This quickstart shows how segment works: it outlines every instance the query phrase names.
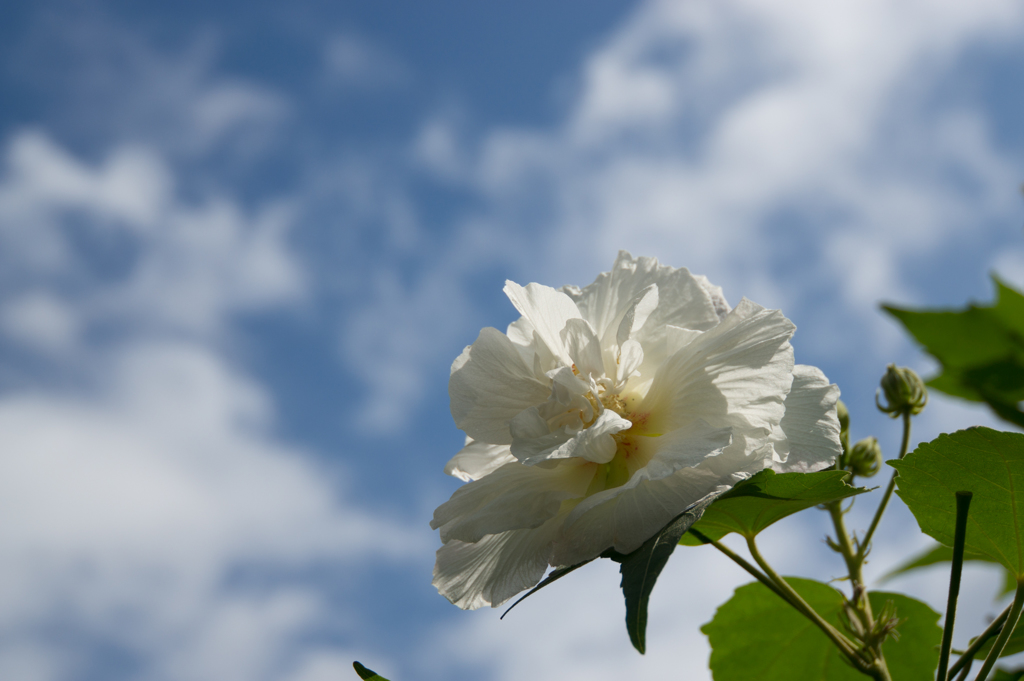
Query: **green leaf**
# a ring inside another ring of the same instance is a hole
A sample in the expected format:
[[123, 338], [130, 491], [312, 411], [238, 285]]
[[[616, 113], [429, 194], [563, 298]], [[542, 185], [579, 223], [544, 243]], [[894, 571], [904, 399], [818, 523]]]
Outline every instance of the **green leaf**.
[[[952, 548], [937, 543], [933, 548], [926, 550], [902, 564], [894, 568], [880, 578], [880, 582], [888, 581], [900, 575], [913, 570], [938, 564], [952, 562]], [[1016, 590], [1016, 579], [1009, 572], [1004, 569], [1004, 583], [997, 596], [1001, 597]], [[965, 561], [985, 562], [1002, 566], [997, 562], [986, 556], [965, 552]]]
[[356, 672], [360, 677], [362, 679], [366, 681], [388, 681], [388, 680], [362, 665], [359, 661], [353, 662], [353, 666]]
[[649, 539], [637, 550], [626, 555], [610, 551], [602, 554], [620, 563], [621, 587], [625, 598], [627, 631], [634, 647], [643, 655], [646, 645], [645, 636], [648, 614], [648, 601], [656, 581], [683, 534], [697, 521], [715, 496], [711, 494], [693, 505], [666, 525], [659, 533]]
[[[715, 681], [858, 681], [865, 678], [848, 664], [829, 639], [811, 622], [758, 581], [738, 588], [732, 598], [718, 609], [713, 620], [702, 627], [712, 648], [710, 664]], [[937, 623], [940, 616], [925, 604], [903, 595], [879, 592], [868, 594], [873, 610], [879, 612], [887, 601], [892, 601], [901, 622], [897, 628], [900, 638], [890, 637], [883, 645], [883, 650], [892, 678], [902, 681], [931, 681], [938, 661], [938, 647], [942, 632]], [[786, 578], [787, 582], [825, 619], [841, 630], [839, 614], [844, 602], [844, 596], [829, 585], [801, 578]]]
[[[828, 470], [811, 473], [791, 473], [777, 474], [771, 470], [764, 470], [732, 488], [716, 500], [693, 527], [711, 539], [716, 540], [732, 531], [751, 538], [779, 520], [810, 507], [870, 491], [866, 488], [855, 488], [846, 483], [850, 473], [842, 471]], [[686, 534], [680, 542], [685, 545], [696, 546], [703, 543], [691, 534]]]
[[995, 304], [988, 306], [971, 305], [963, 310], [913, 310], [884, 306], [885, 310], [902, 322], [908, 331], [942, 365], [942, 372], [927, 383], [930, 387], [963, 399], [986, 402], [1000, 417], [1019, 426], [1024, 426], [1024, 414], [1019, 405], [1024, 398], [1024, 296], [993, 277], [997, 292]]
[[992, 681], [1019, 681], [1024, 678], [1024, 669], [1010, 670], [1005, 670], [1000, 668], [996, 668], [994, 674], [990, 677]]
[[883, 645], [883, 650], [892, 678], [910, 681], [914, 679], [931, 679], [938, 664], [938, 647], [941, 641], [942, 629], [938, 624], [940, 615], [925, 603], [902, 594], [889, 592], [871, 592], [868, 597], [874, 612], [879, 613], [888, 601], [892, 601], [896, 608], [896, 615], [900, 621], [896, 629], [899, 634], [899, 640], [890, 637]]
[[944, 434], [929, 443], [924, 443], [901, 461], [887, 462], [898, 471], [897, 492], [913, 513], [922, 531], [943, 544], [952, 545], [955, 519], [955, 491], [971, 491], [974, 495], [968, 520], [966, 547], [970, 553], [983, 556], [1004, 566], [1020, 581], [1024, 577], [1024, 434], [997, 431], [982, 427], [974, 427], [948, 435]]

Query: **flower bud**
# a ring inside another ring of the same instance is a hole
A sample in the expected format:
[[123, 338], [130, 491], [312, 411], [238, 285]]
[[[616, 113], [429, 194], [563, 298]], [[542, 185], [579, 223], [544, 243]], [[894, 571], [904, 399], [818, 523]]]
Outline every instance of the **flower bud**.
[[[918, 375], [912, 370], [906, 367], [897, 367], [893, 364], [889, 364], [886, 373], [881, 380], [881, 387], [876, 396], [876, 404], [879, 410], [889, 414], [893, 419], [905, 414], [914, 415], [919, 414], [926, 405], [928, 398], [927, 390]], [[884, 392], [888, 404], [883, 406], [879, 399], [879, 392]]]
[[883, 458], [881, 449], [876, 438], [868, 437], [854, 444], [847, 457], [846, 468], [855, 475], [863, 477], [870, 477], [877, 473], [880, 468]]
[[837, 415], [840, 426], [840, 438], [844, 454], [849, 451], [849, 432], [850, 418], [848, 410], [846, 406], [842, 400], [837, 400], [836, 406], [837, 408]]

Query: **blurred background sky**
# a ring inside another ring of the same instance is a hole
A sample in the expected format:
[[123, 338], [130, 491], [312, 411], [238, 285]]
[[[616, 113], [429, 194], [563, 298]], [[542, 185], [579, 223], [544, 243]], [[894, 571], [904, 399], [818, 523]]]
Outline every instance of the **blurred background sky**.
[[[647, 656], [636, 655], [626, 637], [616, 566], [602, 560], [534, 597], [501, 622], [496, 611], [459, 612], [429, 585], [437, 536], [427, 528], [432, 510], [458, 486], [441, 468], [463, 442], [448, 413], [449, 364], [484, 325], [504, 328], [517, 314], [500, 292], [504, 281], [586, 285], [624, 249], [708, 276], [734, 304], [744, 295], [795, 320], [797, 361], [818, 365], [844, 390], [856, 439], [874, 433], [894, 456], [899, 431], [872, 406], [877, 381], [891, 360], [930, 372], [928, 363], [878, 308], [879, 301], [952, 306], [991, 298], [990, 270], [1024, 284], [1024, 6], [1017, 0], [650, 1], [352, 2], [229, 0], [165, 3], [6, 0], [0, 7], [0, 678], [23, 681], [321, 681], [352, 678], [355, 658], [394, 680], [706, 678], [707, 646], [698, 628], [747, 576], [711, 549], [679, 549], [653, 594]], [[839, 578], [841, 563], [823, 544], [824, 517], [812, 510], [765, 535], [765, 550], [781, 572]], [[875, 577], [925, 541], [898, 500], [883, 525], [868, 572]], [[965, 640], [993, 609], [997, 573], [971, 568], [956, 637]], [[978, 410], [936, 397], [915, 428], [915, 441], [992, 418]], [[942, 569], [892, 583], [941, 608], [945, 598]], [[874, 502], [858, 501], [860, 528]]]

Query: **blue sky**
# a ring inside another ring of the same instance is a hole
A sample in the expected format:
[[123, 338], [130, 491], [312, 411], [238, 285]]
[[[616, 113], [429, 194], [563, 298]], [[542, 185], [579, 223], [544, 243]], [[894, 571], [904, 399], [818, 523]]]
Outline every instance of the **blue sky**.
[[[627, 644], [614, 565], [593, 565], [497, 621], [497, 611], [462, 613], [429, 586], [436, 536], [427, 526], [431, 511], [458, 486], [440, 470], [463, 441], [447, 413], [447, 367], [484, 325], [502, 328], [516, 316], [500, 291], [504, 280], [585, 285], [624, 248], [710, 277], [734, 304], [744, 297], [782, 310], [797, 323], [796, 359], [820, 366], [841, 388], [854, 416], [854, 437], [877, 434], [892, 455], [898, 433], [871, 405], [878, 378], [891, 360], [928, 372], [929, 364], [878, 310], [878, 303], [953, 305], [990, 297], [989, 271], [1024, 284], [1024, 10], [1016, 0], [962, 2], [566, 2], [243, 3], [7, 2], [0, 11], [0, 434], [0, 677], [30, 680], [313, 680], [347, 678], [354, 658], [395, 679], [621, 678], [626, 672], [704, 678], [708, 650], [698, 629], [745, 576], [704, 548], [678, 552], [654, 594], [649, 651], [642, 659]], [[823, 519], [807, 514], [772, 531], [769, 553], [785, 573], [834, 577], [841, 567], [822, 545]], [[869, 571], [876, 576], [921, 540], [898, 504], [882, 530]], [[915, 440], [991, 419], [984, 413], [937, 397], [917, 426]], [[981, 568], [970, 571], [968, 621], [981, 622], [995, 587]], [[941, 574], [894, 584], [941, 605]]]

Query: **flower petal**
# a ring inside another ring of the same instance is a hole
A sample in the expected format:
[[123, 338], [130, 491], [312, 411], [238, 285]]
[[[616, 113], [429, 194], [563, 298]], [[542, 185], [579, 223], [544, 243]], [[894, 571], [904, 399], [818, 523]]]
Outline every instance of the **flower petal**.
[[564, 514], [551, 519], [538, 528], [512, 531], [485, 536], [476, 543], [467, 543], [456, 540], [449, 541], [437, 551], [432, 584], [454, 604], [463, 609], [475, 609], [487, 605], [497, 607], [518, 593], [537, 584], [543, 576], [548, 566], [552, 551], [552, 543], [561, 527]]
[[793, 354], [789, 340], [796, 327], [778, 311], [767, 310], [745, 299], [721, 323], [691, 341], [662, 365], [638, 410], [646, 417], [645, 427], [649, 433], [666, 433], [695, 419], [702, 419], [715, 428], [730, 426], [746, 431], [757, 431], [766, 437], [781, 420], [784, 412], [784, 401], [792, 382]]
[[634, 332], [640, 330], [659, 304], [659, 293], [657, 284], [652, 284], [642, 290], [626, 309], [619, 324], [616, 334], [616, 342], [620, 347], [631, 338]]
[[697, 420], [689, 423], [660, 437], [637, 437], [641, 442], [641, 456], [645, 455], [648, 459], [642, 470], [641, 477], [654, 480], [669, 476], [683, 468], [693, 468], [710, 459], [720, 459], [724, 450], [732, 444], [734, 428], [714, 428], [702, 420]]
[[572, 364], [581, 375], [596, 378], [602, 377], [604, 371], [604, 364], [602, 358], [602, 350], [599, 340], [588, 322], [582, 319], [569, 319], [561, 333], [565, 348], [572, 361]]
[[566, 519], [564, 534], [556, 548], [553, 565], [572, 564], [592, 557], [611, 547], [624, 554], [634, 550], [690, 505], [712, 491], [726, 489], [737, 481], [730, 472], [724, 473], [706, 464], [719, 461], [721, 452], [730, 444], [730, 429], [712, 429], [701, 421], [659, 438], [640, 438], [644, 440], [666, 441], [665, 445], [646, 466], [636, 471], [624, 485], [593, 494], [579, 503]]
[[445, 473], [467, 482], [479, 479], [489, 474], [507, 463], [515, 461], [515, 457], [511, 453], [508, 445], [495, 445], [472, 440], [467, 438], [467, 443], [458, 453], [449, 460], [444, 469]]
[[473, 439], [493, 444], [510, 444], [513, 440], [508, 428], [511, 419], [524, 410], [547, 399], [550, 393], [550, 384], [539, 379], [527, 365], [511, 341], [497, 329], [484, 328], [473, 345], [466, 348], [453, 364], [449, 385], [451, 412], [457, 426]]
[[617, 359], [615, 373], [615, 386], [617, 390], [621, 390], [632, 376], [635, 374], [644, 361], [644, 352], [642, 347], [636, 340], [628, 339], [619, 347], [619, 355]]
[[539, 338], [532, 323], [525, 317], [521, 317], [507, 326], [507, 336], [517, 349], [527, 365], [533, 368], [534, 374], [538, 376], [544, 375], [548, 371], [558, 366], [558, 361], [548, 348]]
[[599, 493], [585, 499], [571, 512], [565, 522], [562, 535], [556, 543], [551, 562], [557, 566], [571, 565], [593, 558], [610, 547], [623, 554], [633, 552], [689, 506], [710, 493], [729, 488], [721, 484], [719, 475], [698, 468], [682, 470], [670, 476], [655, 481], [636, 476], [626, 485]]
[[708, 293], [718, 317], [722, 321], [728, 314], [732, 308], [725, 299], [722, 287], [712, 285], [705, 275], [694, 275], [695, 279], [702, 288]]
[[455, 539], [466, 542], [476, 542], [486, 535], [512, 530], [538, 527], [557, 513], [563, 500], [583, 496], [596, 470], [593, 465], [573, 461], [551, 466], [525, 466], [517, 462], [506, 464], [485, 477], [461, 486], [450, 499], [435, 510], [431, 525], [431, 529], [439, 529], [442, 543]]
[[504, 291], [518, 311], [531, 322], [538, 339], [544, 344], [555, 358], [568, 366], [572, 364], [572, 360], [569, 356], [562, 341], [561, 333], [569, 319], [581, 319], [581, 314], [574, 302], [565, 294], [553, 288], [534, 283], [523, 287], [507, 279]]
[[771, 438], [778, 459], [773, 467], [778, 472], [812, 472], [829, 467], [841, 453], [840, 429], [835, 406], [839, 396], [839, 387], [831, 383], [817, 367], [796, 364], [793, 371], [793, 385], [785, 401], [785, 413], [778, 429]]
[[641, 395], [646, 394], [658, 369], [666, 360], [703, 333], [702, 331], [667, 325], [663, 333], [656, 342], [648, 342], [643, 348], [643, 354], [641, 363], [635, 370], [635, 377], [632, 381], [628, 381], [622, 392], [629, 392], [634, 391]]
[[613, 343], [620, 323], [629, 308], [642, 292], [653, 284], [658, 286], [658, 303], [638, 333], [636, 339], [646, 347], [649, 342], [655, 342], [667, 324], [702, 330], [708, 329], [720, 321], [710, 294], [687, 269], [661, 266], [655, 258], [633, 258], [627, 251], [620, 251], [611, 271], [600, 274], [594, 282], [581, 290], [567, 287], [563, 289], [575, 302], [583, 317], [591, 322], [605, 348]]
[[[610, 410], [605, 409], [590, 426], [572, 434], [561, 429], [546, 433], [539, 433], [535, 438], [516, 437], [511, 446], [511, 453], [523, 463], [531, 466], [543, 461], [577, 457], [596, 463], [607, 463], [615, 456], [617, 445], [612, 435], [630, 428], [633, 423]], [[533, 420], [534, 428], [539, 424]], [[521, 431], [517, 429], [515, 434], [519, 435]]]

